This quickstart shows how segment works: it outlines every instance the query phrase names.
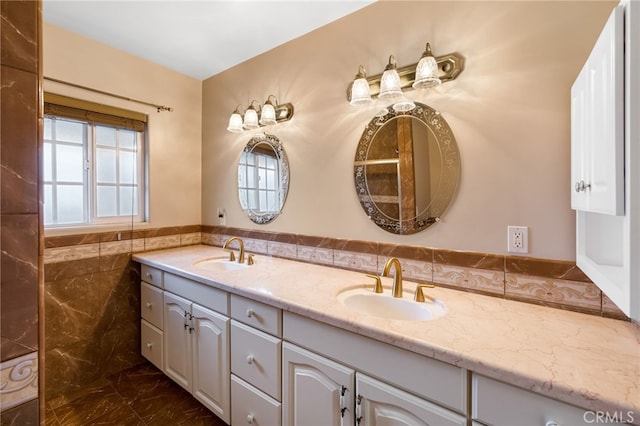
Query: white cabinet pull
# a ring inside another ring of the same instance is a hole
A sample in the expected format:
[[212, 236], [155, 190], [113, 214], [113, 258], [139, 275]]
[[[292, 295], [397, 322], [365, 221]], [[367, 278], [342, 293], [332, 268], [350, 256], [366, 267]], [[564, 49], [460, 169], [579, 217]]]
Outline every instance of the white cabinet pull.
[[148, 273], [147, 271], [146, 276], [149, 280], [153, 280], [151, 279], [153, 278], [151, 273], [149, 271]]
[[148, 349], [151, 349], [153, 345], [153, 344], [148, 342], [146, 345]]
[[248, 424], [252, 424], [254, 419], [254, 418], [253, 414], [249, 414], [246, 419]]
[[248, 310], [247, 308], [246, 314], [248, 318], [249, 316], [249, 318], [253, 316], [254, 315], [254, 311], [250, 308]]
[[248, 355], [246, 359], [248, 364], [252, 364], [253, 363], [255, 358], [254, 357], [253, 355]]
[[545, 426], [561, 426], [560, 424], [555, 421], [551, 420], [550, 420], [545, 423]]
[[152, 307], [152, 303], [148, 302], [145, 303], [147, 304], [145, 304], [147, 308], [151, 309]]

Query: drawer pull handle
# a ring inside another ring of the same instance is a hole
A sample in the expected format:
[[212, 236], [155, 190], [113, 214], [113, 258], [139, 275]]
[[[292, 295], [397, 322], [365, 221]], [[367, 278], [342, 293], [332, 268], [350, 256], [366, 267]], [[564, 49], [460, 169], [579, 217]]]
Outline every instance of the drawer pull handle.
[[254, 420], [254, 418], [253, 414], [249, 414], [246, 419], [248, 424], [252, 424]]
[[152, 303], [148, 302], [146, 302], [146, 307], [149, 309], [153, 308], [152, 307]]
[[248, 309], [247, 309], [246, 313], [247, 317], [252, 318], [250, 317], [254, 316], [254, 311], [250, 308]]
[[255, 359], [253, 355], [248, 355], [246, 359], [246, 360], [248, 364], [252, 364], [253, 363]]
[[149, 342], [146, 344], [146, 345], [148, 349], [152, 349], [153, 344]]
[[560, 424], [553, 420], [550, 420], [545, 423], [545, 426], [560, 426]]
[[152, 280], [153, 277], [151, 273], [149, 272], [147, 272], [146, 275], [147, 278], [149, 278], [149, 280]]

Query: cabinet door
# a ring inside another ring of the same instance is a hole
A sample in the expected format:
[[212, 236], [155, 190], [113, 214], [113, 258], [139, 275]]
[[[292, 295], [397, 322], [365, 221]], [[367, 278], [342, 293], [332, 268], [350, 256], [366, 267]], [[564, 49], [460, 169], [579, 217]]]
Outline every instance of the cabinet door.
[[357, 372], [356, 377], [356, 421], [359, 426], [390, 425], [423, 426], [431, 425], [444, 426], [466, 426], [466, 417], [460, 415], [394, 387]]
[[191, 392], [191, 376], [192, 372], [191, 367], [192, 363], [191, 356], [191, 329], [190, 320], [191, 302], [178, 296], [165, 291], [164, 296], [164, 367], [165, 374], [171, 378], [182, 387]]
[[229, 330], [229, 318], [193, 303], [192, 308], [192, 325], [193, 329], [192, 338], [193, 376], [192, 394], [219, 417], [229, 424], [230, 420], [230, 402], [228, 342]]
[[285, 342], [283, 346], [283, 426], [349, 426], [354, 424], [353, 401], [353, 391], [354, 371], [342, 365]]
[[571, 89], [571, 143], [572, 209], [614, 215], [624, 215], [624, 41], [624, 6], [619, 6], [614, 9], [588, 59]]

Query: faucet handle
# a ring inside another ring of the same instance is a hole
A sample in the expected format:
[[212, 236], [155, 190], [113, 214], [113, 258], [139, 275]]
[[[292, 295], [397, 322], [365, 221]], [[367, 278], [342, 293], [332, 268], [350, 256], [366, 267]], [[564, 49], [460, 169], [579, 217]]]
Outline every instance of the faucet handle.
[[249, 254], [248, 257], [247, 264], [250, 265], [255, 265], [254, 254]]
[[[425, 302], [425, 298], [423, 290], [424, 287], [429, 288], [433, 288], [436, 286], [432, 284], [418, 284], [418, 285], [415, 292], [414, 299], [416, 302]], [[432, 300], [433, 300], [430, 296], [425, 296], [428, 298]]]
[[383, 289], [381, 279], [381, 277], [377, 275], [367, 274], [368, 277], [373, 278], [376, 280], [374, 291], [376, 293], [383, 293]]
[[229, 260], [229, 261], [234, 262], [236, 259], [235, 255], [233, 250], [226, 250], [230, 253]]

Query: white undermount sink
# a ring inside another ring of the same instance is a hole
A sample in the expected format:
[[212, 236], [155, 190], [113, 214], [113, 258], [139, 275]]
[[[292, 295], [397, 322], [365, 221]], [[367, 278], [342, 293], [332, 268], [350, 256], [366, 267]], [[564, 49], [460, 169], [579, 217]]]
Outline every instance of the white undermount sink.
[[404, 293], [403, 298], [393, 298], [388, 289], [383, 293], [376, 293], [370, 288], [359, 287], [343, 291], [337, 295], [338, 301], [345, 306], [358, 312], [373, 316], [394, 320], [417, 321], [424, 321], [436, 319], [444, 315], [447, 311], [446, 306], [440, 300], [436, 299], [433, 301], [419, 302], [413, 301], [411, 293]]
[[226, 255], [225, 257], [217, 257], [204, 259], [194, 262], [193, 265], [198, 268], [210, 271], [228, 271], [244, 269], [248, 267], [248, 265], [243, 263], [242, 264], [235, 261], [230, 261]]

